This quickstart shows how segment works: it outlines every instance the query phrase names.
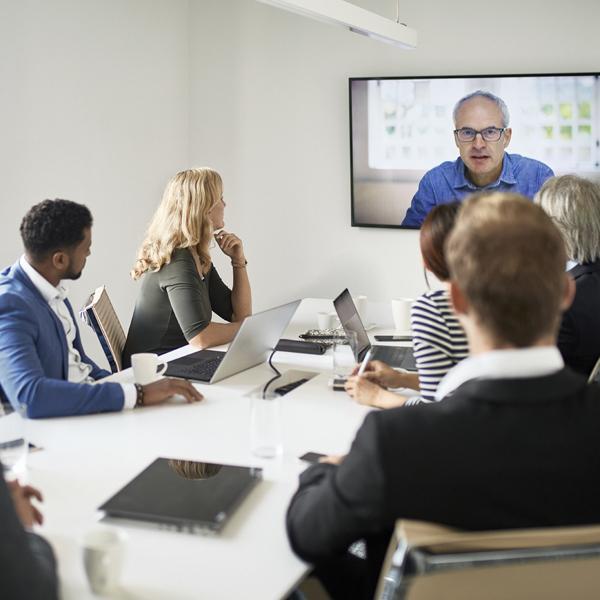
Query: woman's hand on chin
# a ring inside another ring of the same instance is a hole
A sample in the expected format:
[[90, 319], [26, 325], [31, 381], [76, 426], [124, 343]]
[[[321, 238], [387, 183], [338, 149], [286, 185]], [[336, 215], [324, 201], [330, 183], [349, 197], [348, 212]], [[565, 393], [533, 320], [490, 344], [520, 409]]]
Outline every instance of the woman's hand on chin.
[[245, 258], [242, 240], [237, 236], [224, 230], [220, 230], [213, 235], [220, 249], [235, 262], [245, 262]]

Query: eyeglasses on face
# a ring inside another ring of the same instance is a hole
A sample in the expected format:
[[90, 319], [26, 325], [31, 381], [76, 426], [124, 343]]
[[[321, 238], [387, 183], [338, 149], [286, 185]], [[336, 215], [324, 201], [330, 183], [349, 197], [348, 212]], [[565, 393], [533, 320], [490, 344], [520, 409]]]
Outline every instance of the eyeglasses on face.
[[476, 137], [480, 133], [484, 141], [493, 142], [497, 141], [500, 139], [506, 128], [489, 127], [482, 130], [477, 130], [467, 127], [453, 130], [458, 142], [472, 142]]

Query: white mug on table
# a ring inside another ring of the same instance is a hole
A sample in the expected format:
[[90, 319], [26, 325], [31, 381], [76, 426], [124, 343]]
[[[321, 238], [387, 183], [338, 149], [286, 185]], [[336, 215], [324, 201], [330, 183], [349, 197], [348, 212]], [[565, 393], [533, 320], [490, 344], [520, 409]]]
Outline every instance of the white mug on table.
[[122, 569], [126, 537], [122, 531], [105, 528], [97, 528], [87, 533], [83, 540], [83, 557], [84, 567], [90, 587], [95, 594], [103, 595], [115, 591], [119, 581]]
[[329, 312], [317, 312], [318, 330], [328, 330], [333, 328], [334, 323], [334, 319], [333, 315]]
[[151, 353], [136, 353], [131, 356], [131, 361], [134, 377], [134, 382], [143, 385], [151, 383], [157, 380], [161, 374], [167, 369], [167, 362], [159, 362], [159, 358], [157, 354]]
[[409, 333], [411, 329], [410, 313], [412, 304], [415, 300], [411, 298], [399, 298], [391, 300], [392, 313], [395, 330], [399, 333]]
[[368, 298], [364, 295], [360, 295], [353, 298], [358, 313], [362, 322], [365, 327], [367, 327], [369, 323], [368, 320]]

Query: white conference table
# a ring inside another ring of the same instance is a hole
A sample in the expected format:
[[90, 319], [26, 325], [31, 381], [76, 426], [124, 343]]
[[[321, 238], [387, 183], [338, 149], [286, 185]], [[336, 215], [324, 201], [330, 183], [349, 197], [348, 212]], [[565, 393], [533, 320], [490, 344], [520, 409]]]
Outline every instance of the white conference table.
[[[85, 532], [97, 526], [101, 515], [96, 508], [158, 457], [163, 457], [262, 467], [264, 479], [243, 502], [219, 536], [208, 536], [177, 532], [148, 525], [118, 524], [127, 536], [124, 567], [120, 587], [111, 598], [132, 599], [228, 599], [240, 597], [265, 600], [285, 597], [306, 574], [308, 567], [292, 553], [285, 532], [285, 514], [290, 498], [296, 489], [299, 473], [308, 466], [296, 458], [308, 451], [341, 454], [346, 453], [368, 409], [355, 402], [343, 392], [333, 392], [327, 384], [331, 376], [331, 351], [322, 356], [277, 352], [274, 362], [282, 372], [299, 369], [316, 373], [315, 377], [281, 398], [284, 450], [280, 459], [260, 459], [251, 454], [249, 446], [249, 393], [260, 387], [274, 374], [265, 363], [213, 385], [196, 385], [206, 398], [201, 403], [190, 405], [179, 402], [132, 411], [56, 419], [27, 421], [29, 440], [44, 450], [28, 455], [28, 480], [43, 491], [45, 524], [37, 530], [51, 542], [58, 556], [63, 600], [80, 600], [94, 597], [89, 589], [82, 564], [81, 540]], [[307, 298], [302, 303], [283, 337], [294, 338], [307, 329], [315, 327], [317, 311], [332, 309], [331, 301]], [[193, 351], [187, 346], [165, 356], [171, 358]], [[132, 381], [129, 369], [119, 374], [121, 381]], [[391, 332], [389, 322], [377, 331]]]

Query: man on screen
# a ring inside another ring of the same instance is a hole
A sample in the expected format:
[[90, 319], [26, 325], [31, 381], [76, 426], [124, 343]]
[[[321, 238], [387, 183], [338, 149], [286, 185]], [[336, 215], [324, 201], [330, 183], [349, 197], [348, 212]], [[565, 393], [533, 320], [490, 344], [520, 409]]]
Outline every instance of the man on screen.
[[418, 189], [402, 222], [402, 226], [419, 227], [427, 214], [435, 205], [463, 199], [468, 194], [482, 190], [514, 192], [532, 198], [546, 180], [555, 173], [542, 162], [515, 154], [504, 153], [513, 133], [509, 125], [509, 111], [503, 100], [489, 92], [478, 90], [460, 99], [455, 106], [453, 116], [455, 126], [454, 137], [460, 156], [455, 162], [446, 161], [427, 172], [421, 180]]

